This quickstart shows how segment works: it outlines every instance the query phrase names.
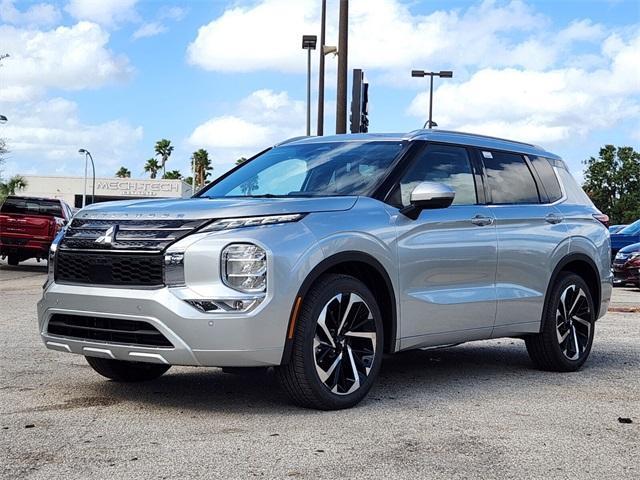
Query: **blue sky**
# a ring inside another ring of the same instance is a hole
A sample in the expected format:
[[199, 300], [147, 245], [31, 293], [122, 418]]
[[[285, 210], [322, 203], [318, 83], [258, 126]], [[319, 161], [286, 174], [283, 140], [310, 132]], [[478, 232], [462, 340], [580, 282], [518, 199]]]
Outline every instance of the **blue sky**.
[[[98, 174], [111, 175], [123, 164], [137, 177], [143, 176], [143, 162], [152, 156], [155, 140], [169, 138], [177, 148], [167, 167], [188, 174], [189, 156], [196, 148], [207, 148], [212, 156], [216, 174], [221, 174], [240, 156], [247, 156], [283, 138], [304, 133], [305, 55], [299, 47], [300, 35], [318, 33], [319, 0], [281, 0], [172, 2], [123, 0], [66, 0], [61, 2], [0, 0], [0, 52], [12, 55], [0, 66], [0, 112], [10, 119], [0, 130], [10, 149], [3, 173], [82, 174], [83, 162], [76, 149], [86, 146], [96, 158]], [[584, 1], [441, 1], [351, 0], [350, 68], [363, 67], [370, 82], [370, 122], [372, 131], [408, 131], [423, 125], [426, 114], [426, 81], [410, 78], [411, 68], [453, 69], [455, 78], [436, 83], [434, 118], [442, 128], [465, 130], [535, 142], [563, 156], [578, 175], [583, 161], [606, 143], [638, 147], [640, 143], [640, 0]], [[335, 58], [327, 57], [326, 132], [332, 132], [335, 107]], [[337, 44], [337, 1], [329, 0], [328, 44]], [[314, 58], [314, 99], [315, 95], [317, 54]]]

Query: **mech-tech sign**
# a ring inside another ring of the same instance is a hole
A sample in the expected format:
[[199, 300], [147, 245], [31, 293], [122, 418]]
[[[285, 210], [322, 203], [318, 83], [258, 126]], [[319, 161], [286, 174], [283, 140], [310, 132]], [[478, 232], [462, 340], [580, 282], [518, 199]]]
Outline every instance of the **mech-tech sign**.
[[108, 192], [112, 195], [125, 196], [142, 196], [146, 197], [165, 196], [170, 193], [179, 193], [179, 186], [177, 182], [168, 182], [149, 180], [110, 180], [112, 181], [96, 180], [96, 191]]

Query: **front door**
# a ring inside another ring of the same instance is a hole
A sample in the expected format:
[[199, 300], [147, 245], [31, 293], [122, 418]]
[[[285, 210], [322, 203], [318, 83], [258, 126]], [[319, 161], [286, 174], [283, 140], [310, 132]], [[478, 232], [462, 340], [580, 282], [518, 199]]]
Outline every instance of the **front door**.
[[423, 210], [417, 220], [412, 220], [399, 213], [395, 221], [397, 232], [397, 250], [399, 266], [399, 292], [401, 300], [401, 349], [444, 344], [489, 337], [494, 324], [496, 307], [495, 282], [497, 255], [497, 242], [495, 220], [489, 208], [479, 202], [476, 184], [480, 182], [471, 160], [470, 152], [463, 146], [430, 144], [425, 145], [406, 169], [391, 194], [388, 204], [407, 206], [411, 191], [421, 181], [443, 182], [454, 189], [456, 194], [453, 204], [447, 208]]

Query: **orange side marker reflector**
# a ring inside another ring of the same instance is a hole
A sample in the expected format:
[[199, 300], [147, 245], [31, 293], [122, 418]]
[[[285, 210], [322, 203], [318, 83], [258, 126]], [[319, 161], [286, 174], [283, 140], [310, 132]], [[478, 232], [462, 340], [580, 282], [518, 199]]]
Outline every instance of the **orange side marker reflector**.
[[290, 319], [290, 323], [288, 335], [288, 339], [293, 339], [295, 328], [295, 326], [297, 319], [302, 299], [301, 297], [297, 297], [292, 314]]

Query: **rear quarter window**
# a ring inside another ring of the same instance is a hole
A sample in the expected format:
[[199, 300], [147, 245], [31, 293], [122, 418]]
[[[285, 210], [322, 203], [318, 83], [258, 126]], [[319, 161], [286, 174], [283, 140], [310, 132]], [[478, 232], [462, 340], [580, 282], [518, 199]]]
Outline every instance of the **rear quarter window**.
[[552, 166], [548, 159], [541, 157], [529, 157], [534, 169], [535, 169], [550, 203], [554, 202], [562, 198], [562, 190]]

